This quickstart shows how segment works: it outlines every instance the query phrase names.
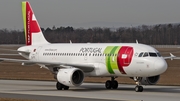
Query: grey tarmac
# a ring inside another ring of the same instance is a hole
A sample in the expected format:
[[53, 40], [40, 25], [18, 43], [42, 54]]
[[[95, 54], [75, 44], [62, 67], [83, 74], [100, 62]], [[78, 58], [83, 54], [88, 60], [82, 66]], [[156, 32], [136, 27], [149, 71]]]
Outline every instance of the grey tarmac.
[[119, 88], [116, 90], [109, 90], [105, 89], [105, 87], [103, 83], [85, 83], [79, 87], [72, 87], [71, 86], [69, 90], [64, 90], [60, 91], [56, 90], [55, 86], [56, 82], [54, 81], [37, 81], [17, 80], [0, 80], [0, 97], [16, 98], [41, 100], [50, 101], [57, 101], [61, 100], [66, 101], [73, 101], [71, 100], [78, 101], [110, 101], [114, 100], [123, 101], [179, 101], [180, 97], [180, 86], [161, 86], [157, 85], [151, 86], [144, 86], [144, 91], [142, 92], [135, 92], [134, 89], [135, 85], [131, 85], [119, 84]]

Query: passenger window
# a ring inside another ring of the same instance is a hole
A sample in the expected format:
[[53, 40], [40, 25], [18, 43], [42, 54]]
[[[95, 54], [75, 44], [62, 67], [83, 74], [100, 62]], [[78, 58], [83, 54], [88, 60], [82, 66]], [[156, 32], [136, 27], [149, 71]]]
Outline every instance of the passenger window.
[[144, 57], [150, 56], [149, 55], [146, 51], [143, 56]]
[[141, 52], [138, 57], [142, 57], [143, 53], [144, 52]]

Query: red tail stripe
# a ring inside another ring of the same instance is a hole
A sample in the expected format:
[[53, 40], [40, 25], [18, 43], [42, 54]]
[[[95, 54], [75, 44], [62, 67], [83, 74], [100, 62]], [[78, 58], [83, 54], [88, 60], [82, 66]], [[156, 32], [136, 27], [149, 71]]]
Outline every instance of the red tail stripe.
[[40, 28], [38, 22], [34, 19], [33, 21], [33, 16], [34, 14], [32, 9], [29, 3], [27, 1], [26, 6], [26, 43], [27, 45], [31, 45], [32, 43], [32, 33], [36, 33], [40, 32]]
[[31, 28], [31, 23], [32, 15], [32, 11], [28, 2], [26, 4], [26, 43], [27, 45], [31, 45], [32, 44], [31, 40], [32, 42]]

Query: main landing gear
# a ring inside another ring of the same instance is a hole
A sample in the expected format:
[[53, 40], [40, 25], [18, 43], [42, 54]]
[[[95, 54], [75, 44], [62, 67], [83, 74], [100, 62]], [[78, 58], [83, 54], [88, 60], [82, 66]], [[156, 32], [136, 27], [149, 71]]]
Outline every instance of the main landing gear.
[[107, 80], [105, 84], [106, 89], [117, 89], [118, 87], [118, 82], [114, 79], [117, 77], [111, 77], [111, 80]]
[[64, 90], [62, 89], [67, 90], [69, 89], [69, 86], [66, 86], [58, 82], [57, 81], [56, 86], [57, 90]]
[[[111, 80], [107, 80], [105, 84], [106, 89], [117, 89], [118, 87], [118, 82], [114, 79], [117, 77], [111, 77]], [[143, 86], [142, 88], [141, 83], [142, 77], [133, 77], [133, 78], [136, 83], [135, 91], [138, 92], [143, 92]]]
[[138, 92], [143, 92], [143, 87], [141, 86], [141, 82], [140, 82], [142, 79], [142, 77], [135, 77], [133, 78], [136, 83], [135, 91]]

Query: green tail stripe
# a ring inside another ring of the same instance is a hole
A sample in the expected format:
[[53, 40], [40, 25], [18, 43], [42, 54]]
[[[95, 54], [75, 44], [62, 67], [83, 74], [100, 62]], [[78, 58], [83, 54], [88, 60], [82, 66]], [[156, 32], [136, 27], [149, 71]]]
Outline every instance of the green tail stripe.
[[22, 10], [23, 20], [24, 26], [25, 38], [26, 40], [26, 2], [24, 2], [26, 1], [22, 2]]

